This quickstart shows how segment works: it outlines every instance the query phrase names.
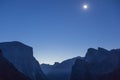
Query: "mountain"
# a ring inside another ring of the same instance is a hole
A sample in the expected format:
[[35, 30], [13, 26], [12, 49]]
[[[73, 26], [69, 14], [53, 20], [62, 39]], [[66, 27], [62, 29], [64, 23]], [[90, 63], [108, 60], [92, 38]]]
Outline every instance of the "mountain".
[[11, 63], [6, 59], [3, 57], [2, 50], [0, 50], [0, 80], [32, 80], [30, 79], [20, 72], [14, 67], [12, 63]]
[[101, 48], [96, 49], [90, 48], [89, 48], [84, 59], [81, 60], [81, 59], [76, 60], [75, 63], [72, 68], [71, 79], [72, 80], [120, 80], [120, 49], [114, 49], [109, 51], [105, 49]]
[[33, 56], [33, 48], [26, 45], [22, 43], [17, 41], [12, 41], [14, 42], [8, 42], [0, 43], [0, 49], [2, 50], [3, 54], [4, 57], [15, 66], [16, 69], [25, 75], [29, 77], [33, 80], [44, 80], [46, 79], [42, 71], [38, 62]]
[[41, 68], [46, 75], [48, 79], [49, 80], [70, 80], [70, 76], [72, 68], [73, 65], [77, 58], [78, 59], [82, 57], [76, 57], [71, 59], [66, 60], [61, 63], [55, 62], [55, 64], [53, 65], [45, 64], [41, 64]]

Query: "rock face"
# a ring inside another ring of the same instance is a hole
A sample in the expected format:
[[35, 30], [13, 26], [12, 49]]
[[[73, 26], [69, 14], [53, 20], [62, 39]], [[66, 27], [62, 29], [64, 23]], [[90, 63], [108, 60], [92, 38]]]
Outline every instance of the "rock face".
[[2, 52], [0, 49], [0, 80], [31, 80], [31, 79], [27, 77], [16, 69], [13, 65], [12, 63], [11, 63], [6, 59], [2, 56]]
[[32, 47], [30, 47], [26, 45], [25, 45], [22, 43], [15, 41], [11, 42], [0, 43], [0, 48], [3, 52], [3, 56], [10, 62], [14, 65], [16, 69], [19, 69], [17, 70], [23, 73], [23, 74], [29, 77], [33, 80], [45, 80], [45, 77], [42, 71], [41, 70], [40, 66], [38, 62], [33, 56], [33, 51]]
[[[90, 77], [89, 70], [88, 72], [87, 62], [85, 62], [85, 60], [78, 59], [77, 61], [76, 59], [75, 65], [73, 67], [71, 80], [91, 80]], [[78, 65], [80, 66], [76, 66], [76, 64]]]
[[80, 59], [76, 60], [76, 61], [72, 69], [71, 78], [71, 80], [120, 80], [120, 49], [116, 49], [109, 51], [102, 48], [98, 48], [98, 50], [91, 48], [89, 49], [88, 50], [88, 51], [84, 59], [82, 60]]
[[66, 60], [61, 63], [57, 63], [57, 61], [54, 65], [42, 64], [41, 67], [43, 71], [46, 75], [48, 79], [49, 80], [70, 80], [70, 76], [73, 64], [75, 63], [76, 59], [82, 58], [80, 57], [76, 57], [71, 59]]

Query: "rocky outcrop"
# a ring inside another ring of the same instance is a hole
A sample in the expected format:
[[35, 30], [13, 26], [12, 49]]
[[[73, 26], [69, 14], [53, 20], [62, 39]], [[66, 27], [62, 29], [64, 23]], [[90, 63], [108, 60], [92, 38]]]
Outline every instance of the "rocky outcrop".
[[30, 47], [20, 42], [14, 41], [12, 42], [10, 42], [0, 43], [0, 48], [3, 52], [3, 56], [10, 62], [14, 65], [16, 69], [25, 75], [29, 77], [33, 80], [45, 80], [45, 77], [42, 71], [38, 62], [33, 56], [33, 51], [32, 47]]
[[92, 48], [88, 49], [87, 53], [84, 59], [82, 60], [84, 61], [78, 60], [77, 59], [72, 69], [71, 78], [71, 80], [120, 80], [120, 77], [117, 75], [120, 75], [120, 71], [119, 73], [120, 67], [120, 49], [116, 49], [108, 51], [108, 50], [101, 48], [95, 49]]

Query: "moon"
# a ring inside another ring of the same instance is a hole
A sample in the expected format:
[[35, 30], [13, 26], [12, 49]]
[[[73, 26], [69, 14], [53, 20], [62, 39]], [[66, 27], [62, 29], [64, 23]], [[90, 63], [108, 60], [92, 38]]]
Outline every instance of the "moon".
[[88, 9], [88, 5], [86, 4], [84, 4], [83, 7], [84, 10], [87, 10]]

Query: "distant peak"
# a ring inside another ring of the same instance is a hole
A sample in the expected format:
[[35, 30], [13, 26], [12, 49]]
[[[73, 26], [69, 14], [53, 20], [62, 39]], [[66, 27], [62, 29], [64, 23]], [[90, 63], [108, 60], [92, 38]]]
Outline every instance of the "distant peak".
[[112, 52], [120, 53], [120, 49], [111, 49], [113, 50], [109, 50]]
[[98, 46], [98, 51], [107, 51], [109, 50], [99, 47]]
[[91, 53], [92, 52], [97, 51], [97, 49], [91, 48], [90, 47], [87, 51], [87, 53]]
[[87, 52], [85, 56], [86, 57], [90, 56], [97, 52], [97, 50], [93, 48], [89, 48], [87, 51]]
[[103, 55], [108, 53], [109, 51], [103, 48], [99, 47], [97, 48], [99, 49], [89, 48], [88, 50], [85, 57], [92, 57], [98, 55]]
[[107, 51], [109, 50], [99, 47], [97, 48], [99, 49], [89, 48], [87, 52], [88, 53], [92, 53], [98, 51]]
[[56, 65], [61, 64], [59, 62], [55, 62], [54, 65]]

